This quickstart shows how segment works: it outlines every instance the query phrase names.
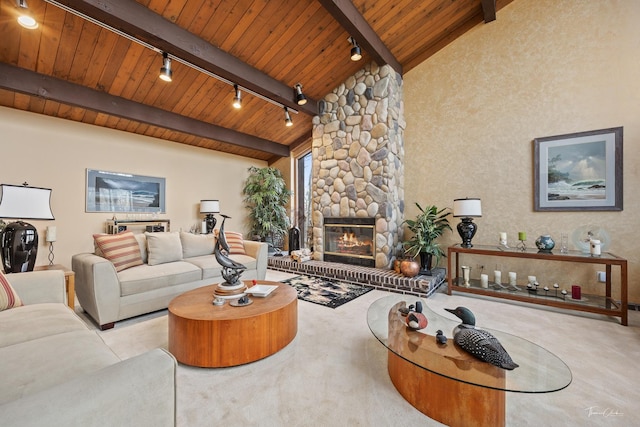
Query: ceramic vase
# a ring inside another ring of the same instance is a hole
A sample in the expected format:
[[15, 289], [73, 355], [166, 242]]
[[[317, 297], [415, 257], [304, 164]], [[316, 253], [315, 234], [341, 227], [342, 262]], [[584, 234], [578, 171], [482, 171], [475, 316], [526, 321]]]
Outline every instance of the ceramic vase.
[[555, 244], [554, 240], [549, 236], [551, 235], [541, 235], [536, 239], [535, 243], [537, 247], [540, 251], [547, 252], [549, 252], [554, 248]]

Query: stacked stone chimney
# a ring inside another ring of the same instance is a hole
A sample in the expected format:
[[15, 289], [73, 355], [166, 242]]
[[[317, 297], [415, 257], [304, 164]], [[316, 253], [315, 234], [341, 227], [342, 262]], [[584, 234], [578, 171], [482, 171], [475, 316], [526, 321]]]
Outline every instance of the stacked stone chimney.
[[404, 217], [404, 133], [405, 125], [403, 107], [402, 78], [388, 65], [378, 67], [375, 63], [371, 63], [327, 95], [319, 104], [319, 116], [314, 117], [312, 154], [313, 162], [313, 235], [315, 260], [323, 260], [323, 229], [324, 217], [367, 217], [376, 219], [376, 243], [375, 266], [379, 268], [390, 268], [393, 260], [400, 250], [402, 239], [402, 224]]

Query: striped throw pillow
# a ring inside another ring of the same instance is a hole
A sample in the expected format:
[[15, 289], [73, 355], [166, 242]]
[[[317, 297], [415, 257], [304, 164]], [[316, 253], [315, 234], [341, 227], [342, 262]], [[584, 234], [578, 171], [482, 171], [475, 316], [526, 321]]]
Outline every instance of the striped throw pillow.
[[246, 255], [246, 250], [245, 252], [244, 245], [243, 236], [241, 233], [229, 231], [225, 231], [225, 237], [230, 249], [230, 254]]
[[22, 306], [23, 304], [21, 300], [2, 272], [0, 272], [0, 311], [16, 307]]
[[126, 231], [115, 235], [107, 234], [93, 234], [94, 240], [105, 258], [112, 262], [117, 272], [143, 264], [138, 243], [135, 237], [131, 231]]
[[[242, 233], [235, 232], [231, 231], [225, 231], [225, 238], [230, 249], [229, 254], [247, 255], [244, 246], [244, 241]], [[214, 233], [217, 239], [219, 233], [218, 229], [214, 229]]]

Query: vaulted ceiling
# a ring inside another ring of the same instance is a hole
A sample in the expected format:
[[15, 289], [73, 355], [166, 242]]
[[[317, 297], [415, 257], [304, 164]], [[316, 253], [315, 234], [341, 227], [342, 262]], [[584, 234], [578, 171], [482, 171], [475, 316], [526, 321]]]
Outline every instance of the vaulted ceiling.
[[[40, 25], [36, 30], [23, 29], [16, 20], [19, 9], [16, 0], [0, 0], [0, 105], [267, 161], [288, 156], [290, 149], [311, 140], [312, 116], [317, 115], [317, 101], [371, 61], [392, 66], [399, 73], [405, 73], [476, 25], [494, 20], [498, 11], [513, 0], [133, 0], [27, 0], [28, 10]], [[158, 79], [164, 51], [171, 60], [172, 83]], [[362, 47], [363, 57], [359, 62], [350, 61], [351, 37]], [[308, 101], [304, 106], [295, 102], [294, 87], [299, 82]], [[242, 109], [233, 109], [234, 83], [242, 94]], [[284, 106], [289, 109], [294, 125], [286, 128]]]

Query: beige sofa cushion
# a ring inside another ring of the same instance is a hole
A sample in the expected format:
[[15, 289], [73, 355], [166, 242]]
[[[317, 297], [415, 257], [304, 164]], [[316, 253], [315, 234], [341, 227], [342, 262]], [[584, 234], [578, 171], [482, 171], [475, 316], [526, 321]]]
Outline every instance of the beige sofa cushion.
[[213, 234], [196, 235], [196, 234], [184, 232], [180, 232], [180, 237], [182, 248], [183, 258], [188, 258], [213, 254], [215, 242], [215, 238]]
[[77, 331], [88, 330], [85, 324], [74, 314], [70, 310], [66, 305], [58, 303], [41, 303], [39, 304], [27, 305], [4, 312], [0, 312], [0, 347], [4, 347], [44, 337], [72, 331]]
[[[207, 279], [215, 277], [220, 278], [222, 274], [222, 267], [212, 255], [206, 256], [194, 257], [183, 260], [186, 262], [193, 264], [202, 270], [202, 278]], [[257, 268], [257, 260], [247, 255], [230, 255], [229, 257], [235, 261], [244, 265], [249, 270], [253, 270]]]
[[147, 242], [148, 256], [148, 263], [150, 266], [182, 260], [182, 248], [179, 233], [175, 232], [160, 232], [156, 233], [145, 233]]
[[[0, 389], [0, 405], [49, 388], [55, 385], [97, 370], [120, 361], [118, 357], [109, 349], [94, 331], [86, 330], [82, 331], [74, 331], [41, 338], [15, 345], [0, 348], [0, 377], [3, 383]], [[28, 367], [17, 374], [16, 367]], [[51, 423], [55, 424], [55, 420], [47, 420]]]
[[188, 262], [180, 261], [155, 265], [141, 265], [118, 273], [118, 278], [120, 282], [120, 288], [121, 296], [132, 295], [156, 289], [197, 281], [202, 279], [202, 271], [194, 265]]

